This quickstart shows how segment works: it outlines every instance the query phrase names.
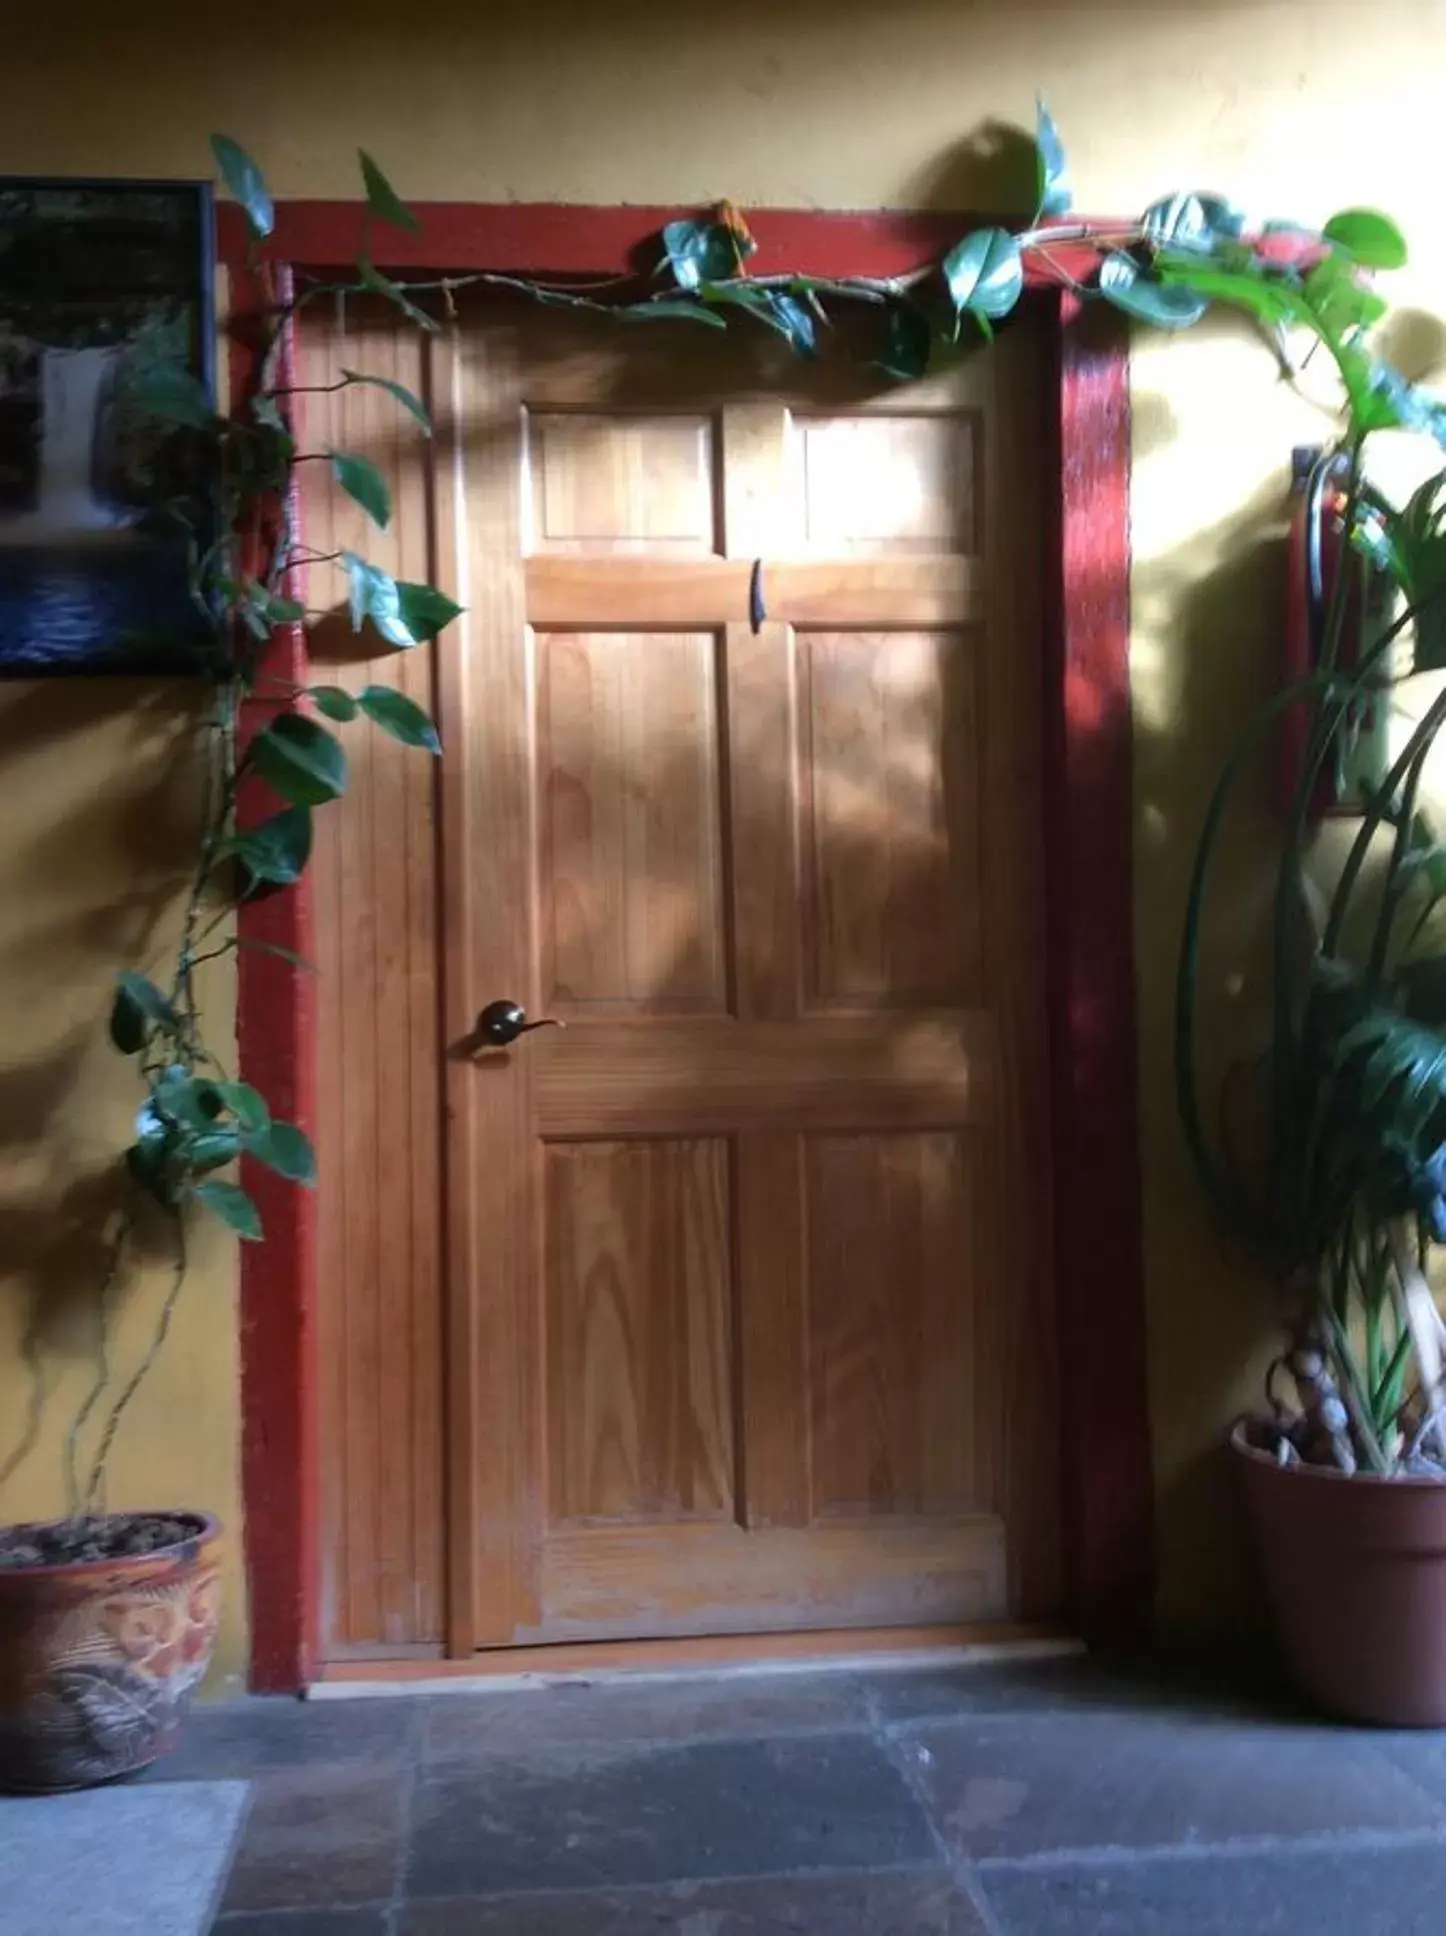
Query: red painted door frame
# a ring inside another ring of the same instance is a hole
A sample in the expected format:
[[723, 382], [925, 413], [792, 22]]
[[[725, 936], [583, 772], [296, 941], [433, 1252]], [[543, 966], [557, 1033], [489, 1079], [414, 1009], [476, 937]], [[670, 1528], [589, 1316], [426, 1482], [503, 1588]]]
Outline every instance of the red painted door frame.
[[[1132, 741], [1128, 667], [1130, 426], [1127, 339], [1121, 319], [1044, 286], [1032, 299], [1047, 308], [1057, 355], [1057, 527], [1052, 536], [1047, 661], [1046, 873], [1053, 1114], [1053, 1218], [1058, 1237], [1057, 1327], [1067, 1618], [1088, 1639], [1122, 1638], [1148, 1624], [1153, 1586], [1152, 1481], [1146, 1393], [1132, 936]], [[252, 1630], [251, 1685], [256, 1691], [295, 1691], [312, 1677], [318, 1638], [319, 1544], [314, 1350], [315, 1220], [308, 1193], [247, 1177], [263, 1206], [268, 1242], [242, 1248], [240, 1296], [245, 1543]], [[420, 235], [375, 228], [372, 258], [387, 272], [421, 268], [580, 277], [650, 268], [651, 239], [676, 210], [542, 205], [436, 204], [419, 206]], [[754, 270], [894, 276], [939, 256], [965, 226], [964, 218], [904, 213], [837, 214], [750, 210], [759, 247]], [[242, 1073], [305, 1124], [313, 1109], [315, 1034], [312, 978], [274, 954], [241, 950], [238, 1027]], [[354, 263], [363, 233], [360, 202], [283, 203], [263, 257], [284, 278], [294, 264], [318, 271]], [[305, 885], [241, 909], [241, 935], [306, 953], [310, 913]], [[219, 249], [243, 310], [257, 282], [237, 208], [219, 209]], [[305, 678], [306, 646], [300, 632], [277, 643], [278, 671]], [[244, 345], [233, 359], [233, 388], [243, 392], [250, 365]]]

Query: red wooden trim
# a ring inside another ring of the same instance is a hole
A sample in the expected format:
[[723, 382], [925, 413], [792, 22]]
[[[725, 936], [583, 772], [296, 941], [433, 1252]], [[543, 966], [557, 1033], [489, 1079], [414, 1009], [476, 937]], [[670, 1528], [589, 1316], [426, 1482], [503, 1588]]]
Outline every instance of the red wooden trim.
[[[651, 273], [658, 259], [657, 237], [666, 223], [693, 211], [661, 207], [540, 204], [417, 203], [418, 234], [375, 224], [369, 241], [373, 261], [385, 271], [436, 270], [587, 278]], [[818, 276], [899, 276], [937, 260], [983, 217], [915, 211], [838, 212], [748, 208], [746, 218], [759, 247], [748, 268], [759, 276], [797, 271]], [[264, 246], [263, 255], [321, 271], [356, 265], [363, 242], [363, 205], [356, 201], [295, 200], [277, 203], [275, 231]], [[218, 204], [218, 259], [239, 266], [248, 261], [246, 225], [239, 205]], [[1065, 243], [1052, 250], [1056, 270], [1083, 277], [1098, 259], [1095, 250]], [[1059, 276], [1030, 262], [1025, 279], [1033, 285], [1056, 287]]]
[[1059, 299], [1059, 557], [1046, 810], [1055, 1200], [1066, 1565], [1074, 1623], [1092, 1641], [1136, 1637], [1150, 1622], [1154, 1583], [1153, 1486], [1147, 1398], [1137, 1095], [1137, 1024], [1133, 953], [1132, 732], [1129, 668], [1131, 431], [1127, 327], [1119, 316], [1066, 295]]
[[[313, 1194], [246, 1158], [241, 1181], [259, 1206], [265, 1243], [240, 1245], [242, 1459], [245, 1554], [251, 1617], [250, 1686], [259, 1693], [294, 1691], [311, 1676], [317, 1627], [316, 1570], [319, 1553], [319, 1462], [316, 1449], [314, 1340], [316, 1225]], [[306, 957], [310, 938], [309, 894], [304, 887], [243, 902], [238, 915], [238, 1060], [241, 1076], [265, 1094], [274, 1114], [311, 1130], [314, 1120], [315, 976], [265, 949], [277, 946]], [[237, 307], [251, 312], [290, 298], [290, 271], [282, 264], [273, 271], [236, 278]], [[276, 633], [264, 671], [282, 680], [304, 681], [308, 656], [303, 631], [298, 626]], [[231, 383], [233, 407], [244, 403], [255, 374], [255, 343], [244, 332], [232, 348]], [[275, 812], [278, 803], [263, 786], [242, 782], [237, 817], [243, 826]], [[250, 702], [243, 708], [242, 745], [276, 709], [273, 703]], [[290, 383], [290, 342], [284, 344], [279, 380]]]
[[[1058, 1344], [1061, 1372], [1063, 1511], [1071, 1623], [1090, 1639], [1119, 1638], [1147, 1624], [1153, 1589], [1152, 1473], [1147, 1413], [1136, 1092], [1136, 1010], [1132, 950], [1132, 751], [1128, 655], [1130, 430], [1126, 334], [1118, 317], [1058, 298], [1060, 496], [1052, 603], [1047, 824], [1055, 1223], [1059, 1247]], [[267, 1244], [242, 1247], [243, 1465], [253, 1644], [252, 1684], [259, 1692], [297, 1689], [311, 1676], [316, 1640], [319, 1466], [314, 1438], [314, 1219], [311, 1196], [261, 1175], [247, 1177], [266, 1218]], [[440, 204], [420, 207], [421, 238], [377, 226], [372, 243], [378, 266], [586, 276], [623, 274], [648, 265], [637, 246], [676, 210]], [[792, 211], [749, 211], [760, 244], [755, 269], [894, 276], [937, 257], [969, 219], [910, 213], [835, 214]], [[273, 958], [243, 949], [239, 998], [242, 1069], [284, 1112], [309, 1125], [314, 1088], [315, 994], [311, 979]], [[358, 203], [282, 203], [269, 255], [322, 271], [354, 260], [362, 217]], [[242, 936], [306, 951], [309, 920], [304, 890], [249, 904], [241, 914]], [[239, 210], [219, 209], [221, 258], [236, 267], [246, 262]], [[305, 642], [297, 635], [278, 645], [277, 671], [304, 680]], [[1061, 247], [1059, 267], [1079, 267]]]

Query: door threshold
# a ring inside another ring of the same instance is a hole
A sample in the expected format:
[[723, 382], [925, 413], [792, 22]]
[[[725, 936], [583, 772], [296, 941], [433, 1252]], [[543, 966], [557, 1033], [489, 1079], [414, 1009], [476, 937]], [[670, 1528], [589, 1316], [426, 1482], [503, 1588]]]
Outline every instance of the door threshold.
[[952, 1627], [834, 1631], [800, 1635], [702, 1637], [683, 1640], [606, 1642], [492, 1650], [464, 1659], [351, 1660], [324, 1665], [304, 1693], [310, 1701], [441, 1694], [503, 1693], [616, 1680], [663, 1682], [719, 1675], [759, 1677], [804, 1672], [885, 1671], [1070, 1657], [1086, 1653], [1083, 1643], [1060, 1629], [1004, 1623], [974, 1623]]

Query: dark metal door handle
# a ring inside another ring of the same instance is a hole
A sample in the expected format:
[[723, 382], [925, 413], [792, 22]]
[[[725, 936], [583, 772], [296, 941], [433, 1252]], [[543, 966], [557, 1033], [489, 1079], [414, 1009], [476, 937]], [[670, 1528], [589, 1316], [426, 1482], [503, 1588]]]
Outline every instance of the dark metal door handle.
[[545, 1027], [563, 1027], [563, 1023], [553, 1018], [544, 1018], [530, 1023], [522, 1006], [506, 997], [487, 1004], [478, 1014], [475, 1026], [475, 1038], [490, 1046], [508, 1047], [523, 1034]]

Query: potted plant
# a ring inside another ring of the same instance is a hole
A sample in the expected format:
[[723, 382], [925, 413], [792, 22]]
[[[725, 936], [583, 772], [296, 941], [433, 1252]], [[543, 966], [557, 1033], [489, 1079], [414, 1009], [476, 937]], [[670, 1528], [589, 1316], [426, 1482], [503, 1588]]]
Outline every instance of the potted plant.
[[[1446, 1335], [1429, 1282], [1432, 1251], [1446, 1240], [1446, 935], [1438, 920], [1446, 890], [1446, 853], [1427, 808], [1428, 765], [1446, 708], [1435, 674], [1446, 668], [1446, 469], [1446, 411], [1376, 358], [1373, 333], [1388, 310], [1373, 275], [1405, 264], [1405, 244], [1392, 222], [1374, 210], [1345, 211], [1290, 262], [1242, 261], [1227, 238], [1205, 236], [1195, 257], [1164, 265], [1170, 285], [1243, 308], [1273, 332], [1291, 369], [1316, 345], [1332, 362], [1340, 393], [1337, 432], [1312, 471], [1326, 541], [1313, 559], [1316, 660], [1252, 720], [1216, 785], [1196, 854], [1180, 950], [1176, 1010], [1176, 1087], [1188, 1147], [1219, 1221], [1275, 1278], [1287, 1311], [1287, 1346], [1271, 1378], [1269, 1415], [1241, 1422], [1230, 1440], [1286, 1654], [1306, 1689], [1332, 1713], [1393, 1725], [1446, 1725]], [[1284, 727], [1292, 759], [1276, 853], [1270, 945], [1268, 1050], [1249, 1073], [1259, 1078], [1252, 1150], [1215, 1131], [1197, 1070], [1197, 965], [1209, 878], [1228, 804], [1251, 758], [1277, 746]], [[1422, 437], [1431, 473], [1399, 510], [1371, 481], [1372, 438], [1389, 429]], [[1344, 858], [1331, 868], [1317, 839], [1322, 795], [1352, 789]], [[1352, 783], [1352, 758], [1365, 731], [1391, 719], [1400, 726], [1382, 770]]]
[[[423, 709], [391, 687], [296, 686], [273, 676], [272, 637], [334, 602], [324, 572], [346, 590], [354, 630], [365, 626], [401, 650], [434, 638], [461, 608], [429, 585], [399, 581], [353, 552], [318, 561], [300, 545], [291, 524], [291, 472], [314, 455], [301, 448], [285, 355], [288, 326], [298, 310], [323, 293], [392, 287], [359, 264], [355, 276], [283, 300], [257, 259], [252, 278], [263, 296], [251, 318], [255, 382], [239, 410], [218, 412], [206, 387], [175, 353], [133, 358], [122, 403], [155, 448], [182, 446], [157, 477], [204, 477], [206, 489], [157, 501], [152, 514], [183, 523], [189, 548], [191, 601], [205, 619], [204, 667], [212, 700], [200, 749], [207, 785], [192, 879], [173, 959], [161, 974], [119, 973], [108, 1026], [115, 1049], [135, 1062], [141, 1095], [133, 1142], [124, 1154], [123, 1197], [96, 1292], [101, 1322], [139, 1254], [160, 1245], [171, 1262], [171, 1280], [150, 1346], [136, 1372], [103, 1411], [109, 1381], [104, 1363], [66, 1437], [66, 1515], [51, 1522], [0, 1527], [0, 1790], [51, 1791], [112, 1779], [143, 1767], [166, 1749], [210, 1660], [217, 1628], [221, 1528], [208, 1513], [170, 1505], [152, 1512], [100, 1511], [108, 1455], [126, 1412], [163, 1347], [187, 1273], [187, 1229], [196, 1216], [217, 1216], [245, 1241], [263, 1236], [256, 1204], [230, 1173], [243, 1155], [304, 1186], [314, 1181], [314, 1154], [301, 1128], [276, 1118], [254, 1086], [231, 1078], [206, 1043], [196, 981], [199, 965], [240, 945], [231, 917], [239, 901], [295, 884], [310, 856], [312, 813], [344, 792], [347, 756], [328, 724], [365, 718], [404, 743], [437, 753], [441, 744]], [[257, 166], [233, 141], [215, 137], [214, 156], [258, 244], [272, 228], [272, 204]], [[335, 450], [315, 454], [376, 525], [386, 527], [390, 511], [387, 481], [364, 453]], [[362, 159], [370, 219], [413, 222], [373, 162]], [[344, 370], [328, 388], [375, 383], [426, 428], [423, 403], [394, 380]], [[0, 1470], [3, 1482], [35, 1445], [34, 1421]], [[77, 1447], [97, 1427], [95, 1452], [82, 1479]]]

